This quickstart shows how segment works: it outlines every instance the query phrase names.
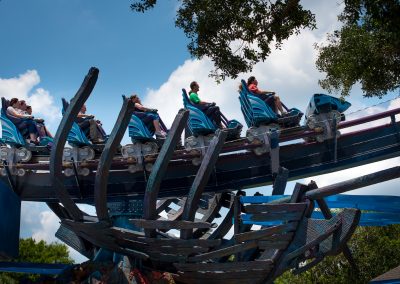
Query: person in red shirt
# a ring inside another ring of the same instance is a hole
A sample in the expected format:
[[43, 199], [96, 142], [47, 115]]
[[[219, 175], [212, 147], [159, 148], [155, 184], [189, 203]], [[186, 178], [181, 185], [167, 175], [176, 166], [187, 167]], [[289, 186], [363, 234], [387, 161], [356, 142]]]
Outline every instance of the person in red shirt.
[[287, 113], [284, 110], [279, 96], [276, 95], [275, 92], [271, 91], [263, 91], [258, 88], [258, 82], [254, 76], [252, 76], [248, 78], [247, 84], [248, 90], [261, 99], [270, 107], [271, 107], [274, 112], [278, 114], [278, 110], [282, 116]]

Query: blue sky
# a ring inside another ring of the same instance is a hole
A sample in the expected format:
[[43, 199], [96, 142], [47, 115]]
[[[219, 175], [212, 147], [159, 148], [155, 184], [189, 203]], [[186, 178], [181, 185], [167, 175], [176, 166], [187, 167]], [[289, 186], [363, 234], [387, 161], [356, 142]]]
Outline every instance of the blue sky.
[[[88, 103], [88, 108], [98, 114], [106, 112], [117, 114], [120, 106], [121, 94], [128, 94], [134, 91], [143, 94], [147, 88], [155, 88], [165, 81], [178, 64], [189, 58], [183, 32], [174, 27], [174, 17], [175, 1], [161, 1], [157, 8], [145, 14], [134, 13], [129, 8], [130, 1], [108, 1], [98, 0], [80, 1], [76, 0], [66, 1], [57, 0], [21, 1], [2, 0], [0, 4], [0, 32], [2, 39], [0, 50], [0, 78], [11, 78], [30, 70], [37, 70], [41, 82], [34, 88], [43, 88], [50, 91], [58, 105], [62, 96], [69, 98], [75, 93], [89, 68], [94, 65], [100, 69], [100, 76], [96, 87]], [[106, 127], [113, 127], [106, 122]]]
[[[80, 0], [1, 0], [0, 5], [0, 96], [25, 98], [32, 104], [34, 115], [44, 117], [51, 130], [55, 132], [60, 118], [61, 96], [69, 99], [75, 94], [90, 67], [94, 66], [100, 69], [100, 75], [96, 86], [88, 102], [88, 112], [94, 114], [103, 121], [106, 131], [110, 132], [122, 103], [121, 95], [136, 92], [143, 98], [144, 104], [158, 109], [164, 121], [170, 124], [178, 110], [182, 107], [181, 88], [187, 87], [192, 80], [197, 80], [201, 87], [200, 95], [203, 100], [217, 102], [228, 118], [235, 118], [243, 122], [236, 93], [239, 80], [228, 80], [218, 85], [207, 75], [213, 66], [207, 58], [200, 60], [192, 59], [186, 49], [187, 40], [181, 30], [175, 28], [174, 22], [177, 0], [161, 0], [156, 8], [144, 14], [133, 13], [130, 9], [130, 1]], [[316, 82], [324, 76], [317, 71], [314, 64], [317, 54], [312, 45], [326, 41], [326, 34], [338, 27], [337, 16], [344, 7], [332, 0], [311, 1], [301, 1], [305, 7], [311, 9], [316, 15], [318, 29], [311, 31], [307, 30], [285, 42], [280, 50], [272, 52], [267, 61], [255, 65], [252, 74], [258, 78], [261, 89], [275, 90], [289, 107], [296, 107], [303, 110], [312, 94], [323, 92]], [[58, 226], [58, 220], [43, 203], [23, 203], [21, 236], [54, 241], [54, 233]], [[334, 174], [311, 178], [321, 186], [370, 172], [377, 168], [383, 168], [399, 164], [398, 158], [376, 164]], [[375, 99], [363, 99], [360, 87], [354, 86], [349, 100], [353, 105], [350, 111], [354, 117], [386, 109], [390, 104], [375, 107], [370, 107], [382, 101]], [[397, 194], [396, 182], [365, 188], [357, 193]], [[391, 99], [399, 94], [390, 94], [384, 99]], [[240, 78], [246, 79], [251, 74], [240, 74]], [[130, 143], [126, 134], [123, 143]], [[288, 187], [289, 191], [294, 187], [292, 182]], [[73, 253], [77, 261], [83, 260]], [[271, 188], [263, 188], [268, 193]]]

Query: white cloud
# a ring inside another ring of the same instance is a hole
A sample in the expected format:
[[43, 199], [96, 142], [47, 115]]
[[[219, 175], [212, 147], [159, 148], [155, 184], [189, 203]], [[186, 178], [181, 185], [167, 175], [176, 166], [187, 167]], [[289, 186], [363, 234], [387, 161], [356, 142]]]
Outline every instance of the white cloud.
[[48, 210], [49, 211], [42, 211], [39, 215], [40, 228], [35, 230], [34, 231], [32, 237], [34, 239], [37, 241], [43, 240], [49, 243], [56, 241], [55, 233], [59, 227], [59, 219], [52, 211]]
[[32, 107], [34, 116], [42, 118], [46, 120], [46, 123], [49, 128], [54, 129], [57, 125], [61, 117], [61, 112], [59, 107], [54, 104], [54, 99], [47, 90], [40, 88], [35, 88], [40, 82], [40, 76], [36, 70], [27, 70], [25, 73], [13, 78], [0, 78], [0, 97], [4, 97], [8, 99], [15, 97], [19, 99], [26, 100]]

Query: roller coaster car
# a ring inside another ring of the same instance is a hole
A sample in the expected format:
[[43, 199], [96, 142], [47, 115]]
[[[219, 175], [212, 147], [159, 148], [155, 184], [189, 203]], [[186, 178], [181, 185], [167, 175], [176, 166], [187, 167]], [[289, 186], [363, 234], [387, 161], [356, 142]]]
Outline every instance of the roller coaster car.
[[[192, 103], [189, 98], [185, 89], [182, 89], [182, 93], [184, 108], [189, 110], [189, 115], [188, 126], [190, 133], [194, 136], [214, 134], [217, 129], [219, 128], [214, 121], [213, 121], [201, 110]], [[240, 133], [243, 127], [241, 123], [234, 119], [229, 121], [221, 112], [222, 123], [228, 130], [228, 135], [227, 140], [232, 140], [240, 137]]]
[[[148, 155], [156, 154], [161, 147], [165, 139], [154, 139], [155, 130], [151, 120], [147, 123], [143, 122], [137, 115], [133, 114], [129, 122], [128, 128], [129, 136], [131, 139], [133, 144], [129, 144], [122, 147], [121, 152], [122, 156], [125, 158], [136, 160], [136, 164], [131, 164], [128, 168], [129, 171], [133, 173], [145, 169], [150, 172], [153, 164], [144, 162], [144, 157]], [[161, 119], [159, 121], [161, 129], [167, 133], [169, 131]], [[123, 100], [125, 97], [123, 94]]]
[[283, 106], [287, 112], [283, 117], [278, 116], [265, 102], [256, 96], [248, 90], [246, 82], [243, 80], [241, 81], [242, 87], [240, 92], [239, 100], [241, 105], [241, 109], [248, 127], [258, 127], [262, 125], [279, 124], [280, 127], [285, 128], [298, 126], [303, 114], [301, 111], [296, 108], [288, 109], [284, 104]]
[[[1, 113], [0, 117], [2, 129], [1, 147], [0, 152], [1, 159], [6, 161], [10, 164], [18, 162], [28, 162], [31, 158], [33, 153], [36, 155], [48, 155], [50, 151], [49, 143], [52, 143], [52, 138], [48, 137], [41, 139], [41, 145], [37, 146], [33, 146], [26, 142], [24, 136], [29, 134], [27, 129], [25, 129], [21, 133], [14, 123], [19, 123], [28, 119], [18, 118], [7, 114], [7, 109], [11, 103], [3, 97], [1, 98], [2, 106]], [[6, 146], [9, 145], [10, 147]]]
[[[88, 160], [92, 160], [96, 158], [96, 153], [100, 154], [104, 147], [104, 144], [92, 144], [81, 129], [79, 125], [75, 122], [73, 122], [70, 132], [68, 134], [67, 140], [69, 144], [73, 148], [64, 148], [63, 157], [63, 162], [77, 162], [81, 163]], [[77, 169], [78, 174], [83, 175], [88, 175], [89, 173], [88, 169], [85, 168], [78, 164]], [[70, 104], [62, 97], [62, 106], [63, 104], [62, 112], [64, 113]], [[71, 176], [75, 174], [72, 168], [69, 168], [64, 171], [65, 176]]]
[[[83, 147], [87, 146], [97, 151], [100, 151], [104, 148], [104, 144], [92, 144], [80, 127], [76, 122], [73, 122], [72, 128], [71, 129], [68, 135], [67, 142], [72, 146], [79, 147]], [[64, 98], [62, 98], [63, 110], [63, 114], [67, 108], [68, 108], [69, 104]]]
[[305, 117], [307, 121], [310, 116], [329, 112], [336, 111], [340, 113], [340, 121], [344, 121], [346, 116], [342, 113], [345, 111], [352, 105], [347, 101], [323, 94], [314, 94], [311, 99], [306, 111], [306, 115]]
[[340, 121], [344, 121], [346, 116], [342, 113], [347, 110], [351, 105], [349, 102], [328, 95], [322, 94], [314, 94], [311, 99], [306, 111], [305, 123], [309, 128], [321, 133], [321, 135], [319, 135], [314, 138], [306, 138], [310, 142], [316, 140], [320, 142], [334, 137], [340, 135], [336, 128]]

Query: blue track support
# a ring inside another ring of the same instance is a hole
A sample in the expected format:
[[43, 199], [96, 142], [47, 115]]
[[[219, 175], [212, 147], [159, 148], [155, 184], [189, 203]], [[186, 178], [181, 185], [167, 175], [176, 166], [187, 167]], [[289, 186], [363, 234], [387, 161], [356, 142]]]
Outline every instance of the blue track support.
[[0, 249], [0, 258], [13, 258], [18, 257], [19, 249], [20, 222], [21, 210], [21, 202], [18, 196], [8, 186], [1, 182], [0, 183]]
[[72, 267], [72, 265], [60, 264], [53, 264], [33, 263], [29, 263], [7, 262], [0, 262], [0, 272], [4, 272], [25, 273], [30, 274], [53, 275], [59, 275], [63, 273], [68, 268]]
[[[365, 195], [350, 195], [340, 194], [324, 198], [330, 209], [355, 208], [362, 210], [361, 218], [359, 224], [361, 226], [384, 226], [394, 224], [400, 224], [400, 196], [387, 196]], [[262, 203], [267, 203], [277, 199], [287, 197], [287, 195], [279, 195], [277, 196], [245, 196], [240, 198], [241, 203], [249, 203], [253, 204]], [[250, 221], [251, 216], [248, 214], [243, 217], [244, 224], [270, 225], [278, 225], [274, 222], [266, 222], [268, 223]], [[320, 211], [314, 211], [311, 218], [320, 219], [325, 219]]]

